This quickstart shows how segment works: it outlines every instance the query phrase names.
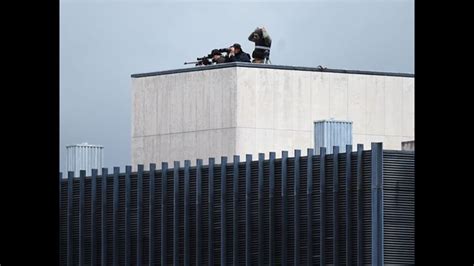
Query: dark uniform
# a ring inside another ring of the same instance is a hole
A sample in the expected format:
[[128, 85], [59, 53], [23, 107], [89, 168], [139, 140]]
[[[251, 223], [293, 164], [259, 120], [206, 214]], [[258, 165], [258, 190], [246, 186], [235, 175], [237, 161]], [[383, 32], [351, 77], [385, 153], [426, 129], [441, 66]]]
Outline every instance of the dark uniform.
[[240, 51], [240, 52], [235, 54], [235, 55], [230, 57], [226, 57], [226, 62], [250, 62], [251, 60], [250, 56], [249, 54], [244, 52], [241, 47], [240, 44], [234, 44], [233, 46], [234, 48], [238, 48]]
[[252, 56], [254, 59], [253, 63], [264, 63], [265, 59], [269, 59], [271, 43], [272, 41], [269, 35], [265, 29], [266, 28], [256, 28], [254, 32], [252, 32], [248, 38], [249, 41], [251, 41], [255, 43], [255, 48], [252, 54]]
[[226, 63], [226, 58], [222, 56], [220, 57], [216, 60], [212, 60], [217, 64]]
[[231, 57], [227, 57], [227, 62], [251, 62], [250, 56], [249, 54], [242, 51], [238, 53]]
[[[218, 51], [220, 50], [215, 49], [213, 51], [212, 49], [211, 56], [213, 57], [212, 62], [218, 64], [222, 63], [226, 63], [226, 58], [222, 56], [222, 54]], [[220, 57], [215, 57], [217, 55]]]

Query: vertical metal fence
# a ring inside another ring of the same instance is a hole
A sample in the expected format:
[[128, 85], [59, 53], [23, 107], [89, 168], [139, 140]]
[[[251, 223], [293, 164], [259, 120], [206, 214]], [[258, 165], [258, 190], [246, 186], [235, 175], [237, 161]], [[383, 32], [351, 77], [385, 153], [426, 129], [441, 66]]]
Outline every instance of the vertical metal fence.
[[285, 150], [278, 160], [272, 151], [267, 159], [260, 153], [256, 161], [248, 154], [242, 163], [239, 156], [235, 156], [230, 164], [225, 156], [221, 158], [222, 164], [216, 164], [212, 157], [206, 165], [200, 158], [192, 168], [189, 160], [182, 166], [176, 161], [171, 169], [164, 162], [159, 169], [152, 163], [148, 172], [140, 164], [134, 172], [131, 166], [125, 166], [125, 173], [115, 166], [111, 175], [104, 167], [100, 174], [96, 169], [86, 178], [84, 170], [77, 179], [70, 172], [67, 179], [60, 178], [60, 252], [62, 265], [212, 265], [216, 264], [227, 265], [317, 265], [414, 264], [414, 152], [382, 150], [382, 143], [373, 143], [371, 150], [364, 150], [360, 144], [354, 152], [351, 145], [347, 145], [343, 153], [335, 146], [329, 155], [323, 147], [317, 156], [312, 148], [307, 151], [308, 156], [302, 156], [298, 149], [291, 158]]

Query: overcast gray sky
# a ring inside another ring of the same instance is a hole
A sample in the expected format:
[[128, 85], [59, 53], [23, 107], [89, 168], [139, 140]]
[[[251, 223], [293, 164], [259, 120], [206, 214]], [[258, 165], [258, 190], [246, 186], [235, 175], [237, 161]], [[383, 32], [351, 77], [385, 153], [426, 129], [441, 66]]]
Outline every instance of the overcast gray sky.
[[409, 0], [298, 1], [205, 1], [154, 1], [136, 0], [132, 1], [96, 0], [60, 0], [60, 170], [65, 171], [65, 145], [84, 143], [105, 145], [105, 167], [124, 166], [131, 163], [130, 145], [131, 141], [131, 74], [179, 68], [183, 68], [183, 62], [208, 54], [214, 48], [226, 47], [235, 42], [239, 42], [245, 51], [251, 53], [253, 44], [246, 39], [256, 26], [265, 26], [272, 38], [272, 64], [316, 67], [322, 65], [331, 68], [414, 73], [414, 2]]

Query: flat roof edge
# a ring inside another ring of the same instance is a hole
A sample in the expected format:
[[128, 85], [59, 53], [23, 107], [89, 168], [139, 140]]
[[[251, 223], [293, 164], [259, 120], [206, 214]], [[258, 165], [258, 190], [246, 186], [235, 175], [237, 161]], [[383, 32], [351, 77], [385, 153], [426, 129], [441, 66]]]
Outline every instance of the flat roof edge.
[[132, 74], [131, 77], [134, 78], [138, 78], [172, 74], [192, 72], [197, 71], [201, 71], [234, 67], [259, 68], [270, 69], [289, 70], [306, 71], [319, 72], [340, 73], [355, 74], [372, 75], [387, 76], [406, 77], [410, 77], [414, 78], [416, 75], [409, 73], [382, 72], [374, 71], [353, 70], [333, 69], [323, 69], [312, 67], [291, 66], [279, 65], [263, 64], [259, 64], [239, 62], [233, 62], [221, 64], [204, 66], [169, 70], [153, 72]]

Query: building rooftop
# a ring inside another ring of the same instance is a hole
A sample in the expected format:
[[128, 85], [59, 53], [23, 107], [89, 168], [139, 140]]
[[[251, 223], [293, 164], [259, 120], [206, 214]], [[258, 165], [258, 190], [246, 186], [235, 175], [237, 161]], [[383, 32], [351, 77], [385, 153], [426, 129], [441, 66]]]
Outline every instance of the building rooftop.
[[197, 71], [201, 71], [215, 69], [219, 69], [233, 67], [259, 68], [270, 69], [288, 70], [307, 71], [320, 72], [339, 73], [356, 74], [369, 75], [390, 76], [409, 77], [413, 77], [416, 75], [409, 73], [380, 72], [374, 71], [352, 70], [334, 69], [326, 68], [328, 69], [323, 69], [315, 67], [287, 66], [283, 65], [261, 64], [248, 63], [240, 62], [232, 62], [228, 63], [213, 65], [203, 66], [169, 70], [153, 72], [132, 74], [131, 77], [136, 78], [171, 74], [182, 73]]

